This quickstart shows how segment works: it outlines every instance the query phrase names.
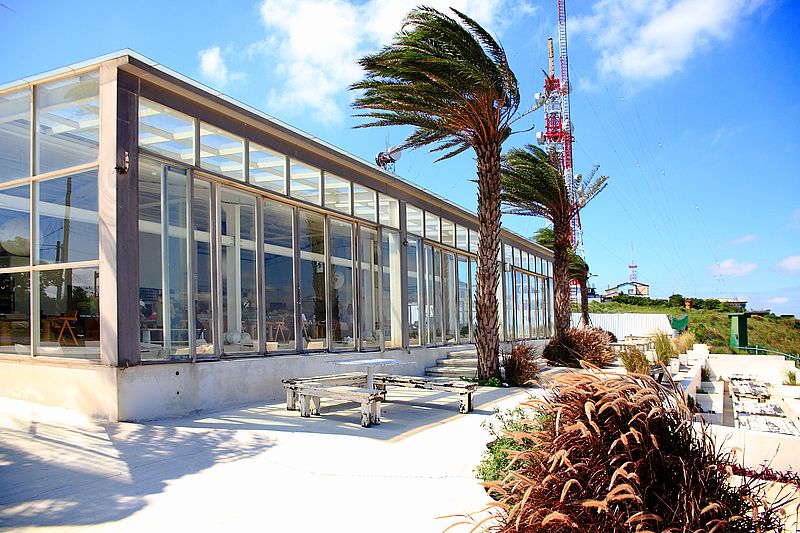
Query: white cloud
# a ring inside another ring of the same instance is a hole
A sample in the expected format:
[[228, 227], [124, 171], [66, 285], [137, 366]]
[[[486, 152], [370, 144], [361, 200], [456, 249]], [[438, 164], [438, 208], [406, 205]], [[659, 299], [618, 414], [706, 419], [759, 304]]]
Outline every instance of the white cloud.
[[238, 80], [244, 77], [242, 73], [230, 71], [226, 64], [223, 54], [219, 46], [213, 46], [198, 53], [200, 64], [200, 69], [202, 76], [213, 84], [220, 88], [224, 87], [230, 83]]
[[713, 275], [718, 276], [742, 277], [752, 272], [759, 266], [755, 263], [738, 263], [733, 259], [730, 258], [709, 266], [708, 269]]
[[[280, 83], [268, 93], [269, 107], [294, 112], [311, 111], [318, 120], [329, 123], [341, 120], [345, 115], [345, 109], [351, 98], [347, 90], [348, 86], [361, 78], [362, 72], [357, 62], [358, 58], [387, 44], [399, 29], [404, 15], [419, 4], [419, 0], [369, 0], [362, 2], [343, 0], [263, 0], [260, 6], [261, 22], [269, 33], [266, 39], [249, 47], [248, 52], [266, 54], [274, 61], [274, 72]], [[510, 0], [427, 0], [425, 4], [444, 11], [451, 6], [467, 14], [491, 31], [500, 32], [518, 17], [524, 16], [539, 9], [527, 2], [514, 2], [514, 8], [510, 9]]]
[[784, 304], [790, 302], [789, 298], [785, 297], [775, 297], [767, 300], [765, 301], [769, 304]]
[[793, 255], [785, 258], [778, 262], [777, 266], [786, 272], [790, 274], [800, 274], [800, 255]]
[[755, 241], [757, 237], [751, 234], [746, 234], [732, 240], [732, 244], [739, 245], [750, 243]]
[[662, 79], [680, 70], [689, 58], [709, 48], [712, 43], [730, 38], [739, 22], [765, 4], [767, 0], [600, 0], [593, 6], [591, 15], [572, 18], [570, 25], [571, 31], [585, 33], [599, 54], [597, 66], [602, 74], [617, 75], [635, 81], [648, 81]]

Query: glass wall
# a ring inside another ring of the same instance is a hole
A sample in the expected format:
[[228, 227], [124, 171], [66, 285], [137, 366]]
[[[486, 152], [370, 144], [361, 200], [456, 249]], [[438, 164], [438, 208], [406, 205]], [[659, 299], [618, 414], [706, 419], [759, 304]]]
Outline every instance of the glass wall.
[[441, 219], [441, 242], [444, 244], [455, 247], [456, 244], [455, 225], [454, 223], [445, 219]]
[[264, 230], [264, 284], [265, 318], [266, 352], [296, 349], [295, 338], [295, 315], [294, 248], [293, 233], [294, 211], [292, 207], [264, 199], [263, 206]]
[[379, 247], [377, 231], [368, 227], [361, 227], [359, 238], [359, 285], [360, 297], [359, 301], [360, 335], [362, 349], [371, 349], [380, 348], [380, 295]]
[[376, 202], [375, 191], [357, 184], [353, 184], [353, 203], [354, 215], [365, 220], [372, 222], [377, 222]]
[[211, 220], [213, 205], [212, 200], [211, 183], [200, 179], [195, 179], [194, 184], [192, 208], [192, 214], [194, 238], [193, 263], [195, 274], [194, 301], [194, 317], [196, 353], [198, 357], [206, 357], [214, 355], [213, 299], [212, 255], [213, 245]]
[[30, 283], [30, 273], [26, 272], [0, 273], [0, 353], [21, 354], [27, 355], [31, 354], [30, 343], [31, 338]]
[[426, 320], [427, 344], [441, 344], [443, 340], [442, 291], [442, 267], [441, 250], [429, 246], [425, 246], [425, 270], [426, 284], [425, 288], [426, 308]]
[[457, 324], [457, 302], [455, 290], [456, 288], [456, 265], [454, 253], [442, 252], [442, 295], [442, 299], [444, 326], [444, 342], [449, 343], [454, 343], [458, 341]]
[[290, 170], [290, 193], [292, 197], [312, 204], [321, 205], [320, 191], [321, 177], [321, 170], [296, 161], [291, 161]]
[[355, 347], [354, 310], [353, 252], [353, 224], [331, 218], [330, 221], [331, 267], [330, 296], [331, 300], [332, 348], [351, 349]]
[[469, 295], [471, 307], [471, 315], [472, 331], [470, 340], [474, 342], [477, 329], [476, 312], [475, 298], [477, 281], [477, 260], [470, 258], [469, 262], [470, 268], [470, 291]]
[[0, 268], [29, 266], [31, 262], [30, 255], [30, 186], [26, 185], [0, 189]]
[[30, 133], [31, 113], [31, 93], [29, 89], [4, 94], [0, 94], [0, 183], [28, 177], [31, 173], [30, 166], [31, 137]]
[[324, 181], [324, 205], [328, 208], [348, 215], [351, 214], [351, 186], [350, 182], [331, 174], [326, 173]]
[[281, 194], [285, 194], [286, 190], [286, 157], [279, 153], [264, 147], [250, 141], [249, 146], [249, 182], [253, 185]]
[[379, 194], [379, 223], [392, 228], [399, 229], [400, 225], [399, 214], [399, 201], [384, 194]]
[[458, 285], [457, 289], [458, 305], [458, 320], [459, 338], [460, 342], [469, 342], [470, 336], [469, 325], [471, 320], [470, 309], [470, 298], [471, 294], [470, 287], [470, 280], [468, 266], [468, 259], [464, 256], [458, 256], [457, 261], [457, 279]]
[[298, 214], [299, 266], [300, 275], [299, 284], [300, 313], [301, 317], [302, 349], [307, 351], [322, 350], [327, 348], [326, 287], [326, 270], [325, 217], [301, 209]]
[[403, 346], [402, 337], [402, 316], [401, 287], [401, 265], [400, 256], [401, 250], [399, 232], [383, 228], [382, 233], [382, 303], [384, 348], [399, 348]]
[[95, 260], [99, 259], [99, 230], [97, 184], [97, 171], [93, 169], [82, 173], [38, 181], [38, 189], [36, 210], [38, 213], [37, 264], [63, 263]]
[[139, 98], [139, 146], [147, 150], [187, 164], [194, 164], [194, 151], [195, 121], [189, 116], [154, 102]]
[[220, 258], [222, 317], [222, 328], [221, 336], [224, 354], [238, 354], [259, 352], [258, 325], [258, 293], [256, 249], [257, 230], [256, 223], [256, 197], [232, 189], [220, 188], [220, 237], [221, 253]]
[[244, 181], [244, 140], [220, 129], [201, 122], [200, 129], [200, 167], [239, 181]]
[[407, 233], [419, 236], [424, 236], [423, 211], [408, 204], [406, 206], [406, 217]]
[[421, 332], [422, 278], [421, 273], [422, 267], [421, 260], [421, 244], [419, 239], [413, 238], [409, 238], [407, 248], [407, 267], [408, 271], [407, 290], [407, 303], [408, 337], [409, 346], [416, 346], [420, 345], [421, 339]]

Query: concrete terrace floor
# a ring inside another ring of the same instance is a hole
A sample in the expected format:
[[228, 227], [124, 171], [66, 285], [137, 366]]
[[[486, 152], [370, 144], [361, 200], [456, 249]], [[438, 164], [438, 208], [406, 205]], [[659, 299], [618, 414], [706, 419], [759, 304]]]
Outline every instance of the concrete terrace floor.
[[[99, 423], [67, 411], [9, 399], [0, 399], [0, 530], [141, 531], [406, 531], [425, 532], [442, 531], [458, 519], [438, 517], [479, 512], [490, 501], [472, 473], [491, 437], [481, 423], [492, 418], [494, 408], [512, 408], [537, 390], [480, 388], [475, 398], [475, 412], [459, 416], [457, 395], [390, 387], [381, 425], [361, 429], [357, 405], [323, 400], [322, 416], [302, 420], [297, 412], [287, 412], [283, 401], [145, 423]], [[449, 531], [469, 531], [467, 526]]]

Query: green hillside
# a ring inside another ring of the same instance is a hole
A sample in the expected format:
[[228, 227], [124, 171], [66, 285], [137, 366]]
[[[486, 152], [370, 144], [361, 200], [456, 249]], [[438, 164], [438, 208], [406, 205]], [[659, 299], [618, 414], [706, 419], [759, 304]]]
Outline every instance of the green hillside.
[[[800, 320], [793, 318], [784, 318], [773, 315], [749, 317], [748, 324], [749, 344], [762, 346], [770, 349], [793, 354], [800, 354]], [[728, 347], [730, 326], [730, 320], [726, 312], [693, 308], [689, 313], [689, 330], [695, 334], [698, 342], [704, 342], [714, 347], [713, 351], [718, 353], [733, 351]], [[686, 313], [685, 309], [675, 306], [664, 305], [646, 306], [613, 301], [604, 303], [591, 302], [589, 309], [591, 313], [663, 313], [671, 316], [679, 316]]]

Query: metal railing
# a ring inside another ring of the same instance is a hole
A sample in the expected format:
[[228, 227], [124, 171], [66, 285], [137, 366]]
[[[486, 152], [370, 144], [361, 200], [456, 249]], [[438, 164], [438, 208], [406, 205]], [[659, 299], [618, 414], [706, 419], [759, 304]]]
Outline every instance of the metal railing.
[[783, 356], [785, 360], [793, 361], [796, 367], [800, 368], [800, 355], [796, 354], [790, 354], [783, 352], [766, 348], [758, 345], [753, 346], [747, 345], [749, 346], [737, 346], [733, 349], [745, 351], [754, 355], [779, 355]]

